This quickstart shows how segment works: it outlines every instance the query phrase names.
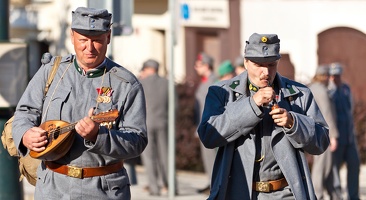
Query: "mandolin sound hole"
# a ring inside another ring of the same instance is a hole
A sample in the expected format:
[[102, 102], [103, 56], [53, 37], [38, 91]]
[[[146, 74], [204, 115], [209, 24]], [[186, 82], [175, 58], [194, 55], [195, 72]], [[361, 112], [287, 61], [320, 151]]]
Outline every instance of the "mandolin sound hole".
[[61, 131], [60, 127], [57, 127], [54, 131], [54, 135], [53, 133], [54, 139], [57, 139], [60, 134], [60, 129]]

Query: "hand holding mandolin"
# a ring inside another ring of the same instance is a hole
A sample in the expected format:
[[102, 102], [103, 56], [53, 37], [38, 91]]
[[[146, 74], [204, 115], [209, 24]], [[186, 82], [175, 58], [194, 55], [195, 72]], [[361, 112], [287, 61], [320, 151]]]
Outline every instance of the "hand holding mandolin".
[[22, 141], [23, 145], [30, 150], [38, 152], [44, 151], [46, 147], [45, 147], [48, 142], [47, 138], [47, 132], [43, 129], [39, 127], [32, 127], [31, 129], [27, 130], [23, 136]]
[[94, 109], [92, 108], [91, 108], [88, 113], [88, 116], [82, 119], [75, 125], [75, 129], [78, 134], [86, 140], [88, 140], [94, 142], [96, 141], [97, 136], [99, 128], [100, 123], [93, 121], [91, 117], [93, 116]]

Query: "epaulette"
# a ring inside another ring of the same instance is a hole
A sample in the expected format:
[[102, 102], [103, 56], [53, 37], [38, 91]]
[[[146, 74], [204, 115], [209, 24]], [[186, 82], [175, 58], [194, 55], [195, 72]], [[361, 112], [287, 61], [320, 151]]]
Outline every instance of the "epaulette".
[[74, 59], [75, 55], [69, 54], [66, 56], [62, 57], [61, 62], [61, 63], [66, 62], [72, 62]]
[[[53, 64], [55, 60], [55, 56], [52, 56], [52, 54], [48, 52], [42, 55], [41, 61], [42, 65], [50, 64], [54, 65]], [[68, 62], [72, 62], [74, 57], [74, 55], [70, 54], [69, 55], [62, 57], [60, 63]]]
[[51, 60], [53, 56], [48, 52], [47, 52], [43, 54], [41, 59], [41, 63], [44, 65], [49, 63]]
[[111, 68], [110, 73], [116, 76], [125, 82], [131, 83], [132, 85], [136, 83], [137, 82], [137, 78], [129, 71], [123, 67], [121, 66], [115, 66]]

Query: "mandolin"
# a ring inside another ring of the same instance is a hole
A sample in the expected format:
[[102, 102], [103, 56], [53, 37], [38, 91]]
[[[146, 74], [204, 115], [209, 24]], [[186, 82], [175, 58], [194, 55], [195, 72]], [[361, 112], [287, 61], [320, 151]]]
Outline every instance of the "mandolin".
[[[75, 138], [75, 129], [74, 131], [75, 126], [78, 122], [73, 123], [69, 123], [61, 120], [50, 120], [41, 124], [40, 127], [46, 131], [48, 139], [48, 143], [46, 145], [46, 149], [40, 152], [30, 151], [30, 156], [34, 158], [43, 160], [48, 161], [52, 161], [57, 160], [64, 156], [70, 149], [72, 145]], [[111, 123], [115, 121], [118, 116], [118, 110], [114, 109], [106, 112], [99, 113], [91, 117], [92, 120], [104, 126], [109, 126], [110, 128]]]

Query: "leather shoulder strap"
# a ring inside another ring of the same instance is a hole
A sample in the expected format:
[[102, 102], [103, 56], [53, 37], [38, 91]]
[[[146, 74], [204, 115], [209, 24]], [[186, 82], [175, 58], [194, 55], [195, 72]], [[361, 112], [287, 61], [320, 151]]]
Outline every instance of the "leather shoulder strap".
[[46, 84], [44, 91], [44, 95], [45, 97], [51, 84], [53, 80], [58, 68], [60, 64], [61, 60], [62, 57], [60, 56], [56, 56], [55, 59], [52, 69], [50, 73], [47, 81]]

